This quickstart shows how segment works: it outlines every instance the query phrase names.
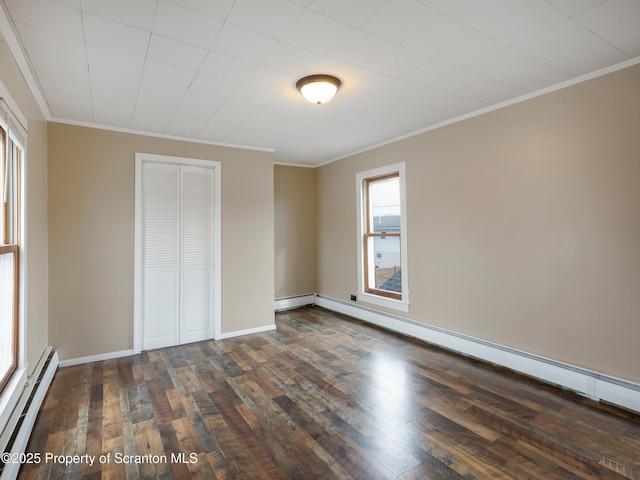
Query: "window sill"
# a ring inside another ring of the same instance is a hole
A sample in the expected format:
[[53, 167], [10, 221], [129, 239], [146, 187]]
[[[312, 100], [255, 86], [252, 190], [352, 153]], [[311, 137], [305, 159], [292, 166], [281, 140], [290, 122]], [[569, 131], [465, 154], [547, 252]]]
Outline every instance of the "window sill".
[[362, 292], [358, 292], [357, 299], [358, 301], [375, 305], [391, 309], [402, 312], [409, 313], [409, 302], [404, 300], [397, 300], [389, 298]]

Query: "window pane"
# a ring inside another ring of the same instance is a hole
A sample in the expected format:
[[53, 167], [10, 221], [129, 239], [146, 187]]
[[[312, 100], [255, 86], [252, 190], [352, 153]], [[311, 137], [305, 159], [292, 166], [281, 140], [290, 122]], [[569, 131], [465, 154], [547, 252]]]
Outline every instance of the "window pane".
[[385, 232], [400, 232], [400, 194], [399, 177], [394, 177], [370, 182], [371, 222], [372, 233]]
[[0, 255], [0, 332], [3, 332], [0, 336], [0, 387], [3, 381], [7, 379], [7, 375], [15, 365], [14, 338], [14, 312], [17, 307], [14, 303], [15, 282], [14, 277], [14, 269], [15, 255], [12, 253], [4, 253]]
[[402, 290], [401, 264], [400, 243], [400, 237], [395, 236], [391, 237], [373, 237], [373, 261], [375, 272], [374, 279], [375, 285], [369, 286], [379, 290], [401, 294]]
[[20, 152], [10, 139], [8, 142], [7, 154], [8, 153], [5, 164], [4, 193], [4, 220], [5, 236], [4, 240], [6, 244], [14, 244], [18, 243], [17, 233], [18, 231], [18, 166], [20, 158]]
[[6, 160], [5, 156], [6, 138], [5, 132], [0, 126], [0, 245], [6, 243], [6, 238], [5, 229], [6, 225], [5, 216], [5, 202], [6, 194], [5, 196], [6, 182]]
[[[369, 258], [367, 259], [369, 267], [369, 283], [368, 288], [384, 291], [400, 295], [402, 291], [400, 236], [376, 236], [369, 239]], [[400, 185], [398, 175], [369, 181], [369, 233], [388, 233], [399, 234], [401, 230]]]

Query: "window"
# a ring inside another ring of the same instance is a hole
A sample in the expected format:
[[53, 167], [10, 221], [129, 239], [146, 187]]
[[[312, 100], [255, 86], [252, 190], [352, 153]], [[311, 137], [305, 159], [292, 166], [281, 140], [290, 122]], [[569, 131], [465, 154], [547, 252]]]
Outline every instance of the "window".
[[358, 265], [359, 277], [358, 300], [403, 311], [408, 311], [407, 259], [406, 238], [406, 223], [404, 162], [357, 174], [358, 236]]
[[19, 303], [19, 255], [20, 231], [19, 227], [20, 209], [20, 167], [23, 153], [6, 126], [0, 123], [0, 393], [10, 379], [18, 365]]
[[2, 245], [8, 245], [17, 244], [18, 240], [19, 196], [19, 171], [21, 160], [21, 150], [7, 134], [4, 129], [0, 126], [0, 134], [2, 146], [0, 156], [1, 169], [0, 174], [2, 198], [2, 211], [0, 214], [2, 221]]

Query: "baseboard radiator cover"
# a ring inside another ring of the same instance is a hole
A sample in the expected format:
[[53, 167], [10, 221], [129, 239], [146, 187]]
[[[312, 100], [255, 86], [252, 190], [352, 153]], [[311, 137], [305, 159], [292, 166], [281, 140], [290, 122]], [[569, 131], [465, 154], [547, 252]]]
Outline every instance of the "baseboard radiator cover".
[[640, 414], [640, 384], [606, 375], [515, 349], [419, 322], [397, 315], [316, 293], [316, 305], [336, 312], [341, 313], [394, 332], [413, 337], [431, 344], [468, 356], [510, 369], [550, 384], [556, 385], [595, 401], [611, 404]]
[[298, 308], [315, 304], [315, 293], [307, 293], [309, 294], [304, 294], [285, 297], [277, 298], [275, 300], [275, 310], [276, 312]]
[[[25, 452], [38, 413], [58, 366], [58, 353], [51, 347], [47, 347], [39, 361], [16, 406], [6, 426], [0, 435], [0, 452], [8, 452], [17, 457]], [[14, 480], [19, 475], [20, 463], [4, 463], [0, 460], [0, 480]]]

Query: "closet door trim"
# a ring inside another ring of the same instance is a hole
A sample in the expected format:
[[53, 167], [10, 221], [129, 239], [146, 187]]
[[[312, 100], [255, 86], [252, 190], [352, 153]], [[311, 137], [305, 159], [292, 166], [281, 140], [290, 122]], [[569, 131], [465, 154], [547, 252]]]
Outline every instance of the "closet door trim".
[[142, 163], [148, 162], [213, 168], [214, 175], [214, 257], [213, 282], [214, 286], [213, 299], [213, 339], [221, 339], [221, 220], [221, 163], [217, 161], [143, 153], [136, 152], [135, 157], [135, 199], [134, 214], [135, 218], [134, 241], [134, 306], [133, 349], [135, 353], [141, 353], [143, 344], [144, 286], [144, 268], [142, 198]]

